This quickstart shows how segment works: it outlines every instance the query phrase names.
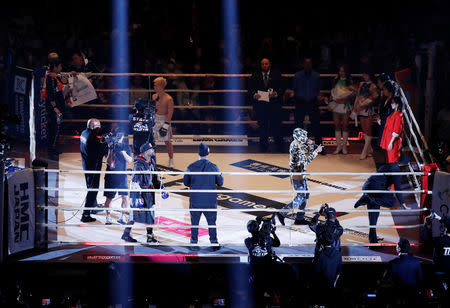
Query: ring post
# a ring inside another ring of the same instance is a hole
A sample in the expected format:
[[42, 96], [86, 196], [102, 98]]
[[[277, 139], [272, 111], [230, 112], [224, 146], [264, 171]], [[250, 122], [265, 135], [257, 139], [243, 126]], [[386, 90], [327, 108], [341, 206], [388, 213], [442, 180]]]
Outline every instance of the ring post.
[[[41, 250], [48, 250], [48, 227], [41, 224], [48, 224], [48, 208], [42, 208], [42, 206], [48, 207], [48, 191], [43, 189], [35, 189], [35, 224], [36, 228], [35, 233], [35, 248]], [[34, 175], [35, 187], [48, 187], [48, 175], [45, 171], [49, 165], [45, 162], [40, 160], [34, 160], [32, 163], [32, 167], [34, 171]]]

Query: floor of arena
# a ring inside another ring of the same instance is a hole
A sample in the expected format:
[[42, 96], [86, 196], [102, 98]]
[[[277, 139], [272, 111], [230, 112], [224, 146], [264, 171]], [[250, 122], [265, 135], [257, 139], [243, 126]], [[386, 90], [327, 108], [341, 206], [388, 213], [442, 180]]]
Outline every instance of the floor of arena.
[[[220, 212], [217, 219], [219, 244], [223, 247], [216, 251], [209, 247], [202, 247], [193, 254], [188, 248], [190, 236], [189, 229], [162, 227], [153, 231], [161, 245], [152, 247], [146, 244], [146, 228], [138, 223], [134, 225], [132, 236], [138, 240], [138, 245], [128, 245], [120, 239], [123, 228], [119, 225], [105, 226], [105, 211], [94, 216], [98, 220], [90, 224], [80, 223], [81, 211], [49, 211], [49, 223], [77, 224], [81, 227], [58, 227], [49, 230], [49, 239], [53, 241], [49, 246], [49, 250], [36, 255], [22, 255], [20, 260], [27, 261], [76, 262], [93, 261], [109, 261], [114, 259], [138, 261], [183, 262], [235, 262], [246, 261], [247, 251], [243, 242], [249, 235], [246, 229], [247, 221], [264, 212]], [[387, 262], [396, 256], [395, 247], [382, 247], [370, 249], [361, 245], [368, 243], [368, 229], [355, 227], [369, 224], [367, 213], [348, 213], [361, 194], [325, 193], [315, 193], [310, 196], [306, 209], [319, 209], [324, 202], [337, 209], [339, 222], [344, 228], [342, 239], [342, 251], [345, 262]], [[253, 172], [263, 171], [282, 172], [287, 171], [289, 160], [288, 154], [280, 153], [253, 153], [249, 150], [232, 153], [223, 148], [212, 148], [210, 158], [222, 171]], [[306, 226], [293, 226], [293, 220], [286, 219], [287, 228], [278, 228], [277, 233], [283, 246], [275, 249], [276, 253], [286, 260], [299, 260], [313, 257], [315, 234]], [[358, 144], [350, 155], [319, 155], [308, 167], [308, 172], [376, 172], [375, 159], [359, 160]], [[218, 193], [218, 207], [224, 209], [245, 208], [280, 208], [292, 200], [295, 194], [278, 194]], [[273, 176], [250, 176], [224, 175], [223, 189], [230, 190], [292, 190], [289, 177]], [[168, 199], [157, 198], [155, 210], [156, 222], [169, 226], [175, 224], [190, 224], [189, 212], [164, 211], [164, 208], [189, 208], [189, 193], [171, 193]], [[309, 189], [328, 191], [359, 190], [368, 176], [354, 175], [347, 176], [337, 175], [314, 175], [308, 177]], [[196, 147], [175, 148], [175, 166], [172, 170], [167, 167], [168, 157], [163, 147], [158, 149], [157, 160], [160, 170], [185, 171], [188, 165], [197, 159]], [[49, 205], [56, 205], [68, 207], [82, 207], [86, 192], [61, 191], [57, 194], [49, 192]], [[396, 243], [400, 237], [406, 237], [412, 242], [418, 242], [419, 229], [387, 229], [376, 229], [381, 243]], [[419, 223], [419, 213], [381, 213], [377, 225], [410, 225]], [[49, 186], [54, 185], [61, 188], [85, 187], [84, 174], [65, 173], [53, 176], [49, 175]], [[77, 151], [60, 154], [57, 168], [67, 170], [82, 170], [80, 155]], [[182, 175], [171, 175], [165, 174], [164, 179], [165, 187], [172, 189], [185, 189]], [[199, 228], [199, 244], [209, 244], [208, 228]], [[405, 199], [412, 208], [418, 207], [414, 197], [407, 195]], [[121, 207], [121, 199], [116, 196], [111, 205], [113, 209]], [[98, 196], [98, 203], [104, 203], [105, 198], [101, 191]], [[120, 217], [120, 211], [112, 211], [114, 221]], [[202, 217], [199, 225], [206, 225], [206, 219]], [[103, 188], [103, 175], [99, 186]], [[409, 189], [409, 185], [405, 183], [404, 190]]]

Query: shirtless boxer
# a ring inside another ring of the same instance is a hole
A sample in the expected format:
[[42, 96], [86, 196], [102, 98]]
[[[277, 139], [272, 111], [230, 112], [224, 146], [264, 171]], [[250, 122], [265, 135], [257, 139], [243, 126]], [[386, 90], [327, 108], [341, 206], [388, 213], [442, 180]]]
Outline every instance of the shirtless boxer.
[[158, 141], [164, 141], [168, 151], [169, 159], [169, 167], [172, 168], [174, 167], [173, 154], [173, 146], [171, 141], [172, 135], [171, 124], [170, 124], [172, 117], [174, 109], [174, 103], [173, 99], [170, 95], [165, 92], [165, 87], [167, 83], [166, 79], [162, 77], [159, 77], [154, 80], [154, 88], [156, 93], [152, 95], [152, 99], [156, 102], [156, 107], [155, 124], [153, 128], [154, 134], [157, 137]]

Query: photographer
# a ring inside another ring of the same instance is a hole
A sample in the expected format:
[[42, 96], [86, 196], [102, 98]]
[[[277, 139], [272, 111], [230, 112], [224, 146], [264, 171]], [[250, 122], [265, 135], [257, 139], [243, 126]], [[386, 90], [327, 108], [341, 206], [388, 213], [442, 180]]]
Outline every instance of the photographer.
[[[90, 118], [87, 123], [87, 128], [82, 133], [80, 137], [80, 148], [83, 170], [94, 170], [98, 171], [101, 170], [103, 156], [107, 155], [107, 149], [105, 145], [101, 143], [98, 137], [101, 126], [101, 124], [99, 120], [95, 118]], [[100, 174], [85, 174], [86, 184], [87, 188], [99, 188]], [[98, 191], [89, 191], [86, 196], [85, 203], [85, 207], [98, 207], [97, 200]], [[90, 216], [91, 211], [85, 210], [82, 215], [81, 222], [94, 222], [96, 219]]]
[[[314, 270], [317, 275], [316, 278], [316, 282], [320, 285], [325, 285], [329, 287], [334, 287], [341, 272], [342, 264], [342, 256], [340, 250], [340, 238], [343, 233], [343, 229], [336, 218], [336, 212], [334, 208], [329, 208], [327, 203], [321, 206], [319, 213], [318, 212], [311, 221], [310, 228], [311, 230], [316, 233], [316, 244], [314, 258]], [[326, 217], [326, 222], [319, 222], [318, 218], [322, 215]]]
[[153, 133], [154, 119], [154, 107], [151, 106], [152, 102], [149, 103], [148, 101], [142, 98], [140, 98], [135, 101], [135, 112], [129, 115], [129, 133], [133, 135], [133, 152], [136, 156], [140, 154], [140, 147], [148, 141], [154, 148], [155, 142]]
[[[433, 245], [433, 260], [436, 271], [439, 276], [443, 276], [448, 280], [450, 280], [450, 220], [449, 216], [445, 216], [441, 217], [433, 211], [425, 220], [425, 225], [421, 232], [421, 238], [425, 243], [425, 245]], [[439, 237], [433, 237], [432, 232], [432, 223], [433, 219], [439, 220], [441, 224], [441, 231], [443, 231]]]
[[[155, 159], [155, 148], [148, 142], [141, 145], [140, 150], [141, 154], [140, 154], [134, 158], [134, 171], [154, 171], [156, 162]], [[132, 178], [131, 187], [133, 189], [142, 189], [161, 188], [162, 183], [158, 180], [158, 176], [155, 174], [134, 174]], [[153, 207], [155, 200], [155, 192], [131, 192], [132, 203], [130, 207], [137, 208], [144, 208], [148, 209]], [[154, 222], [154, 211], [133, 211], [131, 215], [133, 221], [129, 223], [132, 225], [135, 221], [152, 225]], [[136, 242], [136, 240], [130, 236], [131, 227], [125, 229], [121, 238], [128, 242]], [[147, 243], [155, 243], [159, 242], [154, 238], [152, 227], [147, 227]]]
[[272, 223], [272, 219], [257, 217], [256, 220], [252, 220], [248, 221], [247, 226], [247, 230], [252, 236], [245, 239], [245, 244], [248, 249], [249, 253], [249, 260], [250, 264], [270, 264], [275, 262], [275, 255], [273, 251], [272, 252], [272, 247], [280, 247], [280, 241], [278, 237], [275, 232], [276, 228]]
[[[126, 171], [126, 167], [127, 163], [131, 163], [132, 159], [129, 147], [128, 145], [123, 143], [124, 137], [124, 132], [118, 126], [114, 131], [112, 135], [110, 134], [103, 136], [104, 141], [108, 144], [107, 167], [106, 171]], [[105, 189], [128, 189], [127, 180], [127, 174], [107, 174], [105, 176]], [[105, 191], [104, 196], [106, 197], [105, 208], [109, 208], [110, 203], [116, 194], [116, 191]], [[122, 199], [122, 208], [127, 208], [129, 203], [128, 192], [118, 192]], [[106, 211], [106, 224], [111, 224], [110, 211]], [[128, 223], [124, 219], [124, 212], [121, 212], [121, 217], [117, 222], [124, 224]]]

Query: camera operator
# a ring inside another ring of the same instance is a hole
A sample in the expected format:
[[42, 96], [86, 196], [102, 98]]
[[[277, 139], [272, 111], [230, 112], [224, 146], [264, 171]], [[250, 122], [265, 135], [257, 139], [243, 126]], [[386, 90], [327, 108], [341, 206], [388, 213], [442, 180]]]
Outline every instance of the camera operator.
[[[427, 244], [433, 246], [433, 260], [435, 268], [437, 275], [442, 277], [446, 279], [448, 284], [450, 277], [450, 220], [449, 216], [445, 216], [441, 217], [436, 213], [432, 212], [425, 220], [425, 225], [421, 232], [421, 239]], [[441, 224], [441, 228], [444, 232], [438, 237], [432, 237], [432, 219], [437, 219]]]
[[248, 249], [249, 253], [249, 260], [250, 264], [270, 264], [275, 262], [275, 254], [272, 250], [272, 247], [280, 247], [280, 241], [278, 237], [275, 232], [276, 228], [272, 223], [272, 220], [269, 218], [265, 218], [257, 217], [256, 220], [252, 220], [248, 221], [247, 226], [247, 230], [252, 236], [245, 239], [245, 244]]
[[[328, 207], [328, 203], [321, 206], [321, 207], [319, 212], [313, 218], [310, 225], [311, 230], [316, 233], [316, 244], [314, 258], [314, 270], [317, 275], [316, 278], [316, 282], [320, 285], [325, 285], [329, 287], [334, 287], [341, 272], [342, 264], [342, 256], [340, 250], [340, 238], [343, 233], [343, 229], [336, 218], [336, 212], [334, 208]], [[319, 222], [318, 218], [322, 215], [326, 216], [326, 222]]]
[[[127, 163], [131, 163], [132, 159], [129, 146], [123, 142], [124, 138], [124, 133], [121, 128], [117, 127], [114, 131], [112, 135], [104, 136], [105, 142], [108, 144], [107, 167], [106, 171], [126, 171], [126, 167]], [[128, 189], [127, 180], [127, 174], [105, 174], [105, 188], [114, 189]], [[109, 208], [110, 203], [116, 194], [116, 191], [105, 191], [104, 196], [106, 197], [105, 208]], [[122, 199], [121, 208], [127, 208], [129, 203], [128, 192], [118, 192]], [[106, 210], [106, 224], [111, 224], [110, 211]], [[117, 222], [124, 224], [128, 223], [124, 219], [124, 211], [121, 212], [121, 217]]]
[[147, 100], [140, 98], [135, 101], [135, 112], [129, 115], [129, 130], [130, 134], [133, 134], [133, 152], [136, 156], [140, 154], [140, 147], [144, 144], [148, 142], [155, 148], [155, 142], [153, 133], [154, 119], [154, 109]]
[[62, 65], [61, 61], [57, 53], [52, 52], [48, 56], [48, 69], [45, 78], [43, 88], [41, 94], [42, 98], [46, 99], [46, 106], [48, 117], [48, 129], [49, 133], [48, 144], [48, 150], [49, 154], [59, 155], [60, 153], [56, 148], [58, 139], [60, 132], [63, 114], [65, 110], [65, 101], [63, 93], [64, 85], [69, 81], [65, 78], [61, 77]]
[[[83, 170], [94, 170], [98, 171], [101, 170], [103, 156], [107, 155], [107, 147], [101, 143], [98, 137], [101, 126], [100, 120], [92, 118], [87, 121], [87, 128], [82, 133], [80, 137], [80, 148]], [[99, 188], [100, 174], [85, 174], [86, 184], [87, 188]], [[85, 203], [85, 207], [98, 207], [97, 200], [98, 191], [89, 191], [86, 196]], [[94, 222], [96, 219], [90, 216], [91, 211], [85, 210], [82, 215], [81, 222]]]
[[[134, 164], [133, 171], [154, 171], [156, 163], [155, 158], [155, 148], [148, 142], [141, 145], [140, 150], [141, 154], [140, 154], [134, 158]], [[131, 187], [133, 189], [142, 189], [161, 188], [162, 183], [158, 180], [158, 176], [155, 174], [134, 174], [132, 178]], [[148, 209], [153, 207], [155, 200], [155, 192], [131, 192], [132, 203], [131, 206], [135, 208], [144, 208]], [[128, 222], [132, 225], [135, 221], [148, 224], [154, 224], [154, 211], [133, 211], [131, 215], [132, 221]], [[136, 242], [136, 240], [130, 236], [131, 227], [125, 229], [123, 234], [122, 239], [128, 242]], [[159, 242], [154, 238], [152, 227], [147, 227], [147, 243], [155, 243]]]

